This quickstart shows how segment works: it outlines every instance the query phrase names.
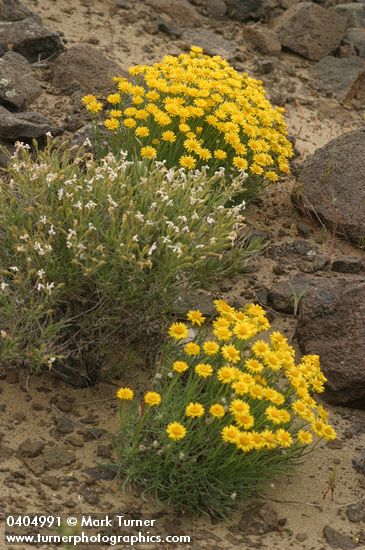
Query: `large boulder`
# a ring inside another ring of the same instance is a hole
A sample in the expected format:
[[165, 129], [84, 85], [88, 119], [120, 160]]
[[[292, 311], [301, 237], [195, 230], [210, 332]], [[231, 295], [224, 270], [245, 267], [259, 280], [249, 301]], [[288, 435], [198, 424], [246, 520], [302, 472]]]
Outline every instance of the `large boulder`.
[[13, 141], [21, 139], [36, 139], [43, 136], [48, 132], [52, 130], [48, 119], [39, 113], [33, 112], [28, 112], [13, 114], [0, 105], [0, 139], [8, 141]]
[[108, 59], [100, 50], [87, 44], [79, 44], [70, 48], [60, 55], [52, 65], [53, 79], [53, 85], [58, 89], [67, 94], [71, 94], [76, 91], [84, 93], [105, 93], [112, 90], [113, 86], [112, 78], [115, 76], [122, 76], [124, 73], [117, 64]]
[[343, 42], [345, 46], [349, 47], [353, 55], [357, 55], [365, 59], [365, 28], [349, 28], [346, 33]]
[[278, 18], [275, 27], [282, 45], [292, 51], [299, 54], [308, 59], [318, 61], [332, 52], [339, 46], [346, 30], [347, 20], [346, 15], [339, 14], [332, 10], [326, 9], [312, 2], [303, 2], [294, 5]]
[[28, 17], [32, 17], [35, 19], [39, 19], [39, 17], [33, 13], [33, 12], [22, 3], [18, 0], [0, 0], [0, 21], [16, 21], [24, 19]]
[[171, 21], [179, 27], [186, 27], [199, 26], [202, 22], [201, 18], [193, 5], [187, 0], [146, 0], [146, 3], [152, 7], [159, 15], [163, 14], [168, 17], [170, 21]]
[[265, 20], [269, 18], [271, 14], [280, 4], [279, 0], [226, 0], [228, 15], [233, 19], [243, 22], [254, 20]]
[[339, 4], [332, 8], [334, 10], [338, 13], [347, 17], [347, 24], [348, 28], [355, 27], [365, 27], [365, 2], [351, 2], [347, 3]]
[[32, 69], [29, 63], [24, 57], [17, 53], [9, 50], [0, 60], [0, 103], [5, 106], [13, 110], [24, 110], [41, 92], [41, 87], [37, 80], [32, 75]]
[[346, 279], [332, 279], [325, 281], [319, 281], [317, 288], [313, 287], [308, 287], [301, 304], [296, 332], [296, 336], [301, 351], [306, 354], [320, 354], [322, 369], [328, 380], [324, 396], [329, 402], [365, 408], [365, 370], [364, 366], [365, 348], [365, 279], [354, 275]]
[[12, 50], [21, 54], [31, 63], [50, 58], [56, 57], [63, 49], [62, 43], [59, 34], [48, 30], [44, 27], [38, 18], [32, 16], [23, 19], [12, 21], [0, 21], [0, 47], [4, 50]]
[[343, 236], [357, 246], [364, 247], [365, 239], [365, 128], [344, 134], [328, 143], [306, 159], [298, 173], [298, 185], [292, 195], [293, 204], [300, 210], [312, 213], [315, 219], [318, 219], [336, 233]]
[[339, 58], [332, 56], [327, 56], [317, 63], [312, 70], [314, 75], [318, 78], [324, 89], [331, 93], [339, 100], [348, 102], [355, 98], [361, 101], [365, 100], [365, 64], [364, 60], [358, 57], [343, 58]]

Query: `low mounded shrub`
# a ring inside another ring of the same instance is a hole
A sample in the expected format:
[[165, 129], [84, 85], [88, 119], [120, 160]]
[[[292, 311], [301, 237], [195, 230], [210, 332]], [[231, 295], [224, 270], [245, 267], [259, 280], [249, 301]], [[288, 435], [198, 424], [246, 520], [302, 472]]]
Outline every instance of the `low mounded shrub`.
[[[265, 183], [278, 181], [280, 174], [289, 172], [288, 160], [293, 154], [291, 145], [286, 136], [286, 127], [282, 114], [283, 108], [272, 106], [266, 97], [262, 82], [237, 71], [218, 55], [213, 57], [203, 54], [202, 48], [192, 47], [190, 53], [177, 56], [166, 55], [161, 62], [150, 65], [133, 66], [129, 70], [132, 79], [115, 77], [116, 89], [106, 97], [105, 107], [94, 95], [84, 96], [83, 102], [88, 110], [100, 121], [100, 114], [107, 132], [106, 139], [112, 151], [127, 150], [130, 158], [155, 159], [166, 162], [167, 168], [180, 166], [192, 170], [206, 165], [210, 175], [223, 166], [230, 178], [241, 172], [248, 174], [241, 192], [246, 200], [254, 196]], [[100, 135], [96, 140], [100, 144]]]
[[296, 365], [294, 350], [280, 332], [268, 332], [270, 325], [261, 306], [251, 304], [240, 312], [219, 300], [214, 303], [219, 314], [211, 326], [204, 325], [204, 318], [199, 310], [189, 311], [187, 317], [192, 325], [192, 330], [186, 323], [176, 322], [169, 327], [169, 336], [176, 342], [165, 350], [152, 386], [140, 404], [131, 388], [121, 387], [117, 394], [121, 401], [120, 416], [120, 433], [116, 440], [119, 467], [123, 486], [134, 485], [144, 495], [148, 494], [164, 501], [180, 510], [197, 514], [205, 511], [221, 517], [241, 499], [245, 499], [277, 475], [287, 473], [289, 467], [312, 448], [315, 439], [335, 439], [335, 430], [328, 423], [328, 414], [311, 394], [322, 392], [325, 378], [320, 369], [318, 355], [304, 355]]
[[218, 174], [210, 178], [202, 171], [186, 172], [182, 169], [167, 169], [162, 163], [128, 162], [122, 152], [117, 159], [111, 154], [96, 162], [84, 149], [70, 153], [67, 146], [52, 142], [34, 159], [26, 146], [19, 144], [8, 166], [9, 179], [1, 181], [0, 190], [0, 355], [2, 363], [38, 369], [42, 367], [67, 368], [77, 376], [81, 371], [89, 373], [100, 368], [103, 359], [123, 337], [149, 341], [152, 328], [161, 327], [180, 291], [207, 284], [213, 278], [232, 273], [241, 267], [250, 250], [239, 243], [242, 226], [241, 205], [227, 208], [228, 201], [236, 196], [241, 186], [239, 181], [227, 182]]

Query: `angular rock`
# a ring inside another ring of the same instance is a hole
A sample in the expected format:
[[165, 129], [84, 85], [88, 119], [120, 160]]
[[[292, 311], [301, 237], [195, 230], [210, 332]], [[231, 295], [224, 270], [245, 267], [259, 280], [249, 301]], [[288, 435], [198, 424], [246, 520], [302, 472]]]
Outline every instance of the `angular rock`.
[[353, 2], [335, 5], [332, 9], [338, 13], [347, 17], [347, 28], [356, 27], [365, 27], [365, 3]]
[[28, 18], [11, 22], [0, 21], [0, 46], [7, 50], [12, 50], [22, 55], [31, 63], [50, 58], [53, 58], [60, 54], [63, 48], [59, 34], [48, 30], [44, 27], [38, 19], [29, 16]]
[[365, 28], [349, 28], [346, 32], [345, 36], [343, 41], [344, 45], [349, 47], [351, 52], [360, 57], [365, 58]]
[[311, 287], [307, 289], [301, 303], [296, 331], [296, 336], [301, 352], [308, 354], [320, 354], [322, 369], [328, 380], [326, 384], [325, 399], [332, 403], [343, 404], [365, 408], [365, 371], [364, 367], [365, 345], [364, 333], [365, 319], [365, 279], [352, 275], [350, 279], [330, 279], [324, 280], [316, 287]]
[[299, 54], [308, 59], [318, 61], [336, 49], [340, 44], [346, 29], [347, 17], [326, 9], [312, 2], [302, 2], [288, 9], [283, 15], [278, 18], [275, 27], [282, 45], [292, 51]]
[[0, 105], [0, 138], [14, 141], [22, 138], [27, 139], [36, 139], [46, 134], [51, 129], [49, 121], [42, 115], [38, 113], [28, 112], [13, 114]]
[[331, 56], [327, 56], [317, 63], [312, 69], [315, 76], [318, 77], [325, 89], [333, 94], [339, 99], [343, 101], [349, 101], [355, 98], [361, 100], [365, 98], [365, 62], [358, 57], [347, 57], [339, 58]]
[[110, 481], [114, 480], [117, 474], [117, 471], [112, 469], [113, 468], [102, 467], [104, 466], [100, 466], [96, 467], [88, 467], [83, 469], [82, 472], [83, 472], [94, 479], [98, 481], [101, 480]]
[[146, 3], [156, 10], [160, 14], [162, 13], [169, 17], [178, 27], [191, 27], [200, 25], [202, 21], [195, 8], [186, 0], [146, 0]]
[[45, 444], [44, 442], [35, 440], [29, 438], [19, 445], [18, 450], [19, 455], [23, 457], [30, 457], [32, 458], [37, 456], [40, 455], [44, 448]]
[[365, 499], [350, 505], [346, 508], [346, 515], [351, 522], [356, 523], [360, 522], [365, 520]]
[[30, 470], [37, 476], [39, 476], [44, 473], [47, 468], [43, 456], [38, 456], [34, 458], [24, 457], [22, 457], [22, 460], [25, 466]]
[[122, 76], [126, 74], [117, 64], [111, 61], [98, 49], [86, 44], [77, 44], [60, 55], [53, 64], [52, 68], [53, 80], [53, 85], [58, 89], [67, 94], [71, 94], [76, 91], [84, 93], [102, 93], [111, 92], [114, 88], [114, 84], [111, 79], [115, 76]]
[[274, 284], [268, 292], [268, 300], [270, 305], [277, 311], [290, 314], [294, 314], [295, 301], [295, 297], [297, 298], [297, 302], [296, 306], [299, 312], [301, 301], [308, 289], [317, 287], [322, 281], [317, 277], [313, 277], [302, 275], [295, 275], [288, 279]]
[[351, 536], [347, 535], [336, 530], [329, 526], [325, 526], [323, 530], [324, 536], [330, 547], [334, 549], [351, 550], [356, 548], [357, 544]]
[[0, 0], [0, 21], [16, 21], [24, 19], [28, 17], [39, 18], [33, 12], [18, 0]]
[[251, 20], [261, 20], [268, 19], [271, 13], [280, 3], [276, 0], [226, 0], [228, 14], [230, 18], [243, 22]]
[[358, 273], [362, 270], [363, 266], [362, 261], [356, 258], [347, 258], [343, 259], [334, 260], [332, 264], [332, 271], [343, 273]]
[[256, 503], [243, 513], [242, 517], [237, 526], [239, 530], [243, 532], [246, 535], [263, 535], [263, 534], [278, 530], [281, 524], [279, 517], [275, 509], [268, 505], [261, 503]]
[[365, 204], [363, 198], [365, 194], [365, 130], [360, 129], [343, 135], [333, 140], [306, 159], [298, 173], [298, 188], [292, 195], [293, 203], [299, 208], [313, 213], [314, 217], [321, 220], [324, 224], [356, 245], [363, 246], [365, 239]]
[[352, 464], [355, 470], [359, 473], [365, 475], [365, 451], [362, 451], [352, 459]]
[[45, 462], [49, 468], [54, 469], [60, 469], [66, 466], [68, 466], [75, 462], [75, 455], [63, 447], [59, 445], [54, 446], [45, 448], [43, 453]]
[[279, 55], [281, 52], [281, 44], [278, 37], [277, 33], [273, 30], [266, 27], [258, 26], [247, 26], [244, 30], [244, 36], [253, 47], [263, 54], [272, 55]]
[[226, 15], [227, 11], [227, 6], [224, 0], [207, 0], [206, 4], [207, 6], [207, 14], [213, 18], [218, 19], [222, 18]]
[[200, 28], [198, 29], [186, 29], [184, 33], [184, 38], [187, 43], [187, 47], [189, 47], [193, 44], [202, 47], [207, 54], [212, 55], [220, 55], [225, 58], [228, 59], [234, 56], [237, 51], [237, 47], [234, 41], [228, 40], [210, 29]]
[[17, 53], [9, 50], [0, 60], [0, 103], [8, 108], [16, 110], [25, 110], [30, 103], [41, 94], [41, 87], [37, 80], [32, 75], [32, 69], [30, 64], [24, 57]]
[[68, 434], [73, 432], [74, 430], [74, 425], [67, 417], [63, 416], [58, 418], [57, 418], [55, 423], [57, 431], [62, 434]]

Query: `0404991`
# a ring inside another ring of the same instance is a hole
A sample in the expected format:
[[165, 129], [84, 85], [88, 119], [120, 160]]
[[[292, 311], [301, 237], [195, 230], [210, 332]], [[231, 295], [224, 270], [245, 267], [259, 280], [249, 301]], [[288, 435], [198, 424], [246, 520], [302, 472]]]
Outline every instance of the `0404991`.
[[41, 527], [50, 527], [54, 526], [61, 527], [61, 519], [59, 516], [33, 515], [23, 515], [25, 516], [17, 515], [6, 515], [6, 525], [9, 527], [15, 527], [13, 526], [24, 527], [32, 526]]

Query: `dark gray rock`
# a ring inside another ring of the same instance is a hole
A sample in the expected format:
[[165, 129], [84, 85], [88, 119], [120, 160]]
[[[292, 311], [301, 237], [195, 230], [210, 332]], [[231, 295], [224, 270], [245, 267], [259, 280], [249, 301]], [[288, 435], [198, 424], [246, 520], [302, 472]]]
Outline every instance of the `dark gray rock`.
[[352, 459], [352, 464], [355, 470], [359, 473], [365, 475], [365, 451], [362, 451]]
[[113, 76], [125, 76], [126, 73], [115, 63], [108, 59], [101, 51], [96, 48], [86, 44], [77, 44], [60, 55], [52, 65], [53, 85], [58, 89], [67, 94], [72, 94], [73, 92], [110, 94], [114, 87], [112, 80]]
[[163, 13], [166, 16], [179, 27], [187, 27], [198, 26], [202, 23], [202, 19], [193, 5], [187, 0], [146, 0], [146, 3], [152, 7], [159, 14]]
[[41, 114], [33, 112], [28, 112], [13, 114], [0, 105], [0, 138], [6, 140], [12, 141], [20, 139], [36, 139], [45, 135], [51, 128], [49, 121]]
[[365, 28], [349, 28], [346, 33], [343, 42], [344, 45], [348, 46], [353, 54], [363, 58], [365, 57]]
[[232, 58], [237, 52], [237, 47], [234, 41], [228, 40], [210, 29], [201, 28], [197, 29], [186, 29], [184, 32], [184, 39], [188, 48], [192, 44], [202, 47], [205, 53], [212, 55], [220, 55], [225, 58], [228, 59]]
[[318, 354], [321, 359], [321, 366], [327, 380], [324, 398], [333, 403], [365, 408], [365, 371], [364, 367], [365, 345], [364, 335], [365, 317], [365, 279], [354, 275], [347, 279], [322, 279], [316, 287], [312, 286], [307, 288], [300, 305], [296, 333], [296, 337], [301, 351], [306, 354]]
[[353, 2], [335, 5], [332, 9], [339, 14], [346, 16], [347, 20], [347, 28], [356, 27], [365, 27], [365, 3]]
[[267, 27], [252, 25], [254, 26], [248, 26], [244, 28], [244, 37], [253, 48], [257, 50], [261, 53], [265, 55], [271, 55], [278, 56], [281, 52], [281, 44], [278, 37], [277, 33], [273, 30]]
[[75, 455], [65, 448], [59, 445], [53, 445], [45, 448], [43, 454], [46, 465], [51, 469], [60, 469], [64, 467], [68, 466], [75, 462]]
[[237, 526], [238, 530], [242, 532], [246, 535], [262, 535], [273, 531], [277, 531], [283, 524], [274, 508], [267, 504], [258, 503], [245, 510]]
[[45, 444], [44, 442], [35, 440], [28, 438], [18, 446], [18, 454], [23, 457], [30, 457], [32, 458], [37, 456], [40, 455], [44, 448]]
[[286, 280], [284, 280], [274, 284], [268, 292], [268, 300], [270, 305], [277, 311], [290, 314], [294, 314], [295, 300], [296, 297], [297, 302], [296, 306], [299, 312], [301, 300], [306, 292], [311, 288], [315, 288], [320, 284], [321, 280], [317, 277], [313, 277], [302, 275], [295, 275]]
[[49, 58], [54, 58], [62, 52], [63, 48], [59, 34], [46, 29], [37, 18], [29, 17], [28, 18], [9, 22], [0, 21], [0, 46], [6, 50], [10, 49], [20, 54], [32, 63]]
[[220, 19], [224, 17], [227, 13], [227, 6], [224, 0], [207, 0], [206, 4], [207, 10], [207, 14], [211, 17], [215, 19]]
[[15, 110], [25, 110], [32, 101], [40, 95], [41, 91], [41, 87], [38, 81], [33, 77], [31, 65], [24, 57], [17, 53], [9, 50], [0, 60], [0, 103], [6, 107]]
[[319, 61], [312, 69], [314, 75], [318, 77], [324, 89], [331, 93], [337, 98], [343, 101], [350, 101], [355, 98], [361, 101], [365, 98], [365, 64], [364, 60], [358, 57], [346, 57], [340, 58], [329, 56]]
[[312, 2], [302, 2], [289, 8], [283, 15], [279, 17], [276, 23], [275, 28], [278, 34], [282, 46], [309, 59], [318, 61], [332, 52], [339, 46], [344, 35], [346, 28], [347, 17], [326, 9]]
[[165, 19], [160, 19], [158, 22], [158, 29], [159, 31], [164, 33], [175, 38], [179, 38], [182, 36], [183, 32], [180, 28], [174, 25], [174, 23], [169, 21]]
[[354, 523], [358, 523], [365, 520], [365, 499], [355, 503], [350, 505], [346, 508], [346, 515], [350, 521]]
[[227, 12], [230, 18], [243, 22], [254, 20], [264, 20], [268, 19], [273, 11], [280, 3], [276, 0], [226, 0], [227, 8]]
[[73, 432], [74, 430], [74, 425], [67, 417], [63, 416], [58, 418], [57, 418], [55, 423], [57, 431], [62, 434], [68, 434]]
[[312, 212], [314, 219], [320, 219], [325, 225], [351, 241], [354, 245], [363, 246], [365, 238], [365, 131], [360, 129], [340, 136], [318, 150], [306, 159], [298, 173], [298, 187], [292, 195], [293, 202], [298, 209], [307, 212]]
[[40, 19], [33, 12], [22, 3], [18, 0], [0, 0], [0, 21], [16, 21], [31, 17], [35, 19]]
[[343, 273], [358, 273], [362, 270], [363, 266], [362, 261], [356, 258], [347, 258], [343, 259], [334, 260], [332, 264], [332, 271]]
[[329, 545], [334, 549], [351, 550], [357, 548], [357, 543], [353, 539], [353, 538], [336, 530], [329, 526], [325, 526], [323, 530], [324, 537]]

